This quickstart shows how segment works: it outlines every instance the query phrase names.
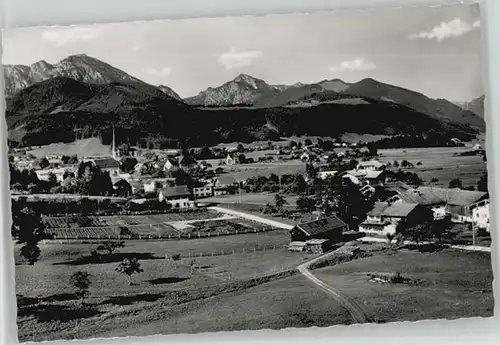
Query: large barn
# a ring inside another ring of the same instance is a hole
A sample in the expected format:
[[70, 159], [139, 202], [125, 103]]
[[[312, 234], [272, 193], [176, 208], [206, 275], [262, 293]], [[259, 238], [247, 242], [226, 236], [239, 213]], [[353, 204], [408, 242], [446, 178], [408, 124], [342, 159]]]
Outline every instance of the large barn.
[[322, 218], [298, 224], [290, 230], [291, 237], [291, 241], [294, 242], [298, 241], [303, 242], [313, 239], [326, 239], [335, 242], [340, 241], [344, 232], [348, 230], [348, 226], [341, 220], [335, 216], [329, 216], [331, 217]]

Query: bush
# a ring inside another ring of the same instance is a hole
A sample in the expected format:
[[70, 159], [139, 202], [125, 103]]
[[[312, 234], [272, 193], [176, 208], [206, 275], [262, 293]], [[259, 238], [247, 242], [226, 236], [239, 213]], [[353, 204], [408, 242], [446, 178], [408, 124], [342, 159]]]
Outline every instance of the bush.
[[398, 284], [406, 282], [405, 281], [405, 280], [398, 271], [394, 274], [390, 276], [392, 277], [389, 278], [390, 283], [394, 284]]

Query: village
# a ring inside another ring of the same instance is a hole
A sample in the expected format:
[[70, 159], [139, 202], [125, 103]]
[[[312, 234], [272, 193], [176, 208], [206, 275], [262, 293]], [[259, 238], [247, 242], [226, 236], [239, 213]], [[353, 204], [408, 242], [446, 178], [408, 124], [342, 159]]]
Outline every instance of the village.
[[[297, 272], [330, 295], [338, 306], [332, 306], [333, 310], [345, 310], [350, 316], [334, 318], [333, 323], [370, 322], [411, 319], [413, 314], [381, 314], [349, 302], [351, 292], [334, 284], [323, 285], [331, 277], [324, 275], [334, 262], [357, 262], [372, 266], [381, 258], [399, 259], [405, 267], [371, 274], [370, 282], [383, 284], [382, 289], [395, 289], [388, 285], [391, 281], [411, 282], [428, 263], [419, 263], [425, 257], [412, 257], [417, 253], [430, 252], [445, 258], [430, 261], [444, 271], [459, 269], [451, 260], [462, 252], [477, 255], [466, 264], [479, 266], [490, 248], [490, 217], [486, 175], [480, 171], [465, 179], [451, 178], [422, 180], [417, 173], [423, 173], [430, 160], [393, 160], [394, 154], [391, 150], [378, 150], [368, 143], [348, 143], [319, 138], [216, 147], [168, 149], [142, 149], [118, 143], [114, 135], [110, 146], [99, 144], [101, 155], [69, 155], [45, 154], [50, 148], [13, 150], [10, 155], [12, 211], [19, 225], [27, 216], [40, 229], [29, 250], [16, 250], [18, 294], [28, 297], [41, 290], [39, 308], [67, 308], [75, 296], [55, 303], [50, 296], [61, 296], [63, 290], [70, 288], [63, 277], [78, 274], [100, 277], [99, 286], [84, 289], [88, 307], [93, 311], [87, 316], [80, 316], [82, 308], [77, 308], [79, 322], [92, 322], [95, 313], [103, 312], [107, 296], [112, 293], [117, 301], [131, 299], [130, 308], [149, 308], [163, 301], [182, 305], [200, 297], [192, 289], [200, 289], [210, 296], [232, 290], [232, 284], [238, 284], [237, 293], [250, 294], [250, 286], [265, 288], [266, 284], [295, 284]], [[464, 163], [482, 161], [485, 152], [478, 144], [469, 143], [442, 148], [451, 161]], [[38, 330], [37, 340], [53, 336], [51, 331], [43, 331], [45, 312], [40, 309], [38, 322], [26, 326], [29, 331]], [[72, 322], [59, 321], [57, 333], [69, 337]], [[166, 295], [190, 291], [188, 300], [173, 303]], [[119, 335], [115, 323], [111, 322], [100, 331]], [[418, 150], [398, 150], [401, 157], [411, 158]], [[72, 143], [73, 147], [98, 141], [94, 138]], [[159, 327], [169, 333], [171, 326], [162, 323]], [[32, 279], [37, 279], [36, 290], [31, 289]], [[47, 272], [41, 279], [37, 272], [42, 269]], [[121, 276], [126, 276], [130, 284], [125, 286]], [[380, 303], [389, 306], [382, 293]], [[65, 268], [62, 277], [55, 267]], [[90, 326], [84, 332], [99, 332]], [[31, 307], [20, 304], [21, 311]], [[426, 168], [437, 176], [432, 166]]]
[[[356, 232], [364, 235], [392, 240], [403, 232], [397, 226], [409, 228], [441, 220], [440, 236], [452, 229], [461, 229], [455, 235], [466, 232], [471, 233], [471, 245], [476, 245], [478, 234], [488, 238], [490, 221], [488, 196], [485, 175], [478, 180], [478, 187], [464, 187], [458, 178], [450, 181], [448, 186], [437, 186], [430, 182], [425, 183], [411, 170], [423, 162], [396, 161], [385, 163], [372, 146], [362, 143], [350, 143], [319, 139], [315, 144], [308, 138], [304, 142], [286, 141], [280, 144], [244, 145], [194, 149], [142, 150], [125, 144], [117, 145], [114, 131], [109, 155], [79, 157], [52, 154], [44, 157], [37, 157], [15, 152], [9, 158], [12, 176], [11, 185], [13, 200], [39, 201], [43, 200], [76, 201], [97, 200], [97, 211], [112, 215], [114, 202], [121, 204], [122, 210], [140, 212], [190, 212], [218, 206], [224, 210], [246, 212], [250, 218], [256, 217], [265, 225], [272, 219], [283, 220], [284, 228], [295, 225], [291, 235], [290, 250], [304, 250], [309, 245], [342, 240], [342, 232]], [[484, 151], [478, 143], [465, 150], [479, 156], [484, 155]], [[56, 206], [44, 216], [65, 216], [59, 212], [62, 208]], [[324, 225], [316, 227], [314, 231], [303, 230], [325, 219]], [[451, 140], [450, 146], [462, 148], [465, 144]], [[78, 238], [78, 231], [73, 227], [67, 230]], [[273, 167], [286, 172], [277, 176]], [[59, 228], [59, 236], [70, 238]], [[348, 206], [358, 210], [346, 213]], [[349, 201], [342, 193], [349, 193]], [[93, 236], [100, 236], [97, 230]]]

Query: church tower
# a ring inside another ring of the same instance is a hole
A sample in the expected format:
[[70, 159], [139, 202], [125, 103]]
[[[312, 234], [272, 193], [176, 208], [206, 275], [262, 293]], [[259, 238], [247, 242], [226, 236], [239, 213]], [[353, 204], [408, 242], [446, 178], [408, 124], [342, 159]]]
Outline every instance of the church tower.
[[117, 151], [115, 137], [115, 130], [113, 125], [112, 140], [112, 158], [115, 160], [119, 160], [119, 152]]

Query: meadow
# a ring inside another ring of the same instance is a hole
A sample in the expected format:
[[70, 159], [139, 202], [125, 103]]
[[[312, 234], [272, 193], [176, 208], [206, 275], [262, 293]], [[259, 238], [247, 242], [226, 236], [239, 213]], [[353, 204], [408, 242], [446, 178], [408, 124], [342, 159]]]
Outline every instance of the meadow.
[[[345, 308], [303, 276], [292, 271], [274, 276], [268, 276], [278, 270], [292, 268], [311, 258], [301, 253], [289, 253], [280, 248], [268, 251], [239, 253], [234, 255], [195, 258], [173, 265], [160, 257], [168, 243], [131, 241], [119, 252], [123, 254], [142, 252], [159, 257], [139, 260], [145, 271], [133, 279], [136, 285], [129, 286], [125, 278], [113, 270], [116, 263], [84, 264], [77, 261], [91, 249], [85, 244], [60, 245], [52, 244], [42, 246], [42, 261], [33, 266], [19, 265], [16, 270], [17, 293], [22, 296], [18, 319], [20, 341], [33, 341], [98, 337], [227, 331], [297, 327], [345, 325], [353, 322]], [[314, 270], [315, 275], [359, 303], [371, 322], [409, 321], [476, 316], [488, 317], [493, 314], [492, 274], [489, 254], [446, 249], [442, 251], [423, 253], [408, 249], [387, 250], [384, 244], [359, 244], [362, 249], [371, 252], [370, 256]], [[184, 253], [198, 249], [241, 249], [253, 242], [283, 244], [288, 241], [286, 231], [273, 233], [232, 236], [231, 243], [214, 238], [178, 242], [168, 250]], [[75, 270], [88, 270], [93, 276], [88, 301], [94, 308], [82, 314], [75, 313], [76, 299], [68, 282], [69, 275]], [[374, 275], [389, 275], [398, 272], [411, 283], [380, 283], [369, 280]], [[190, 270], [193, 260], [200, 265], [201, 269]]]
[[[406, 160], [414, 164], [416, 167], [407, 170], [416, 173], [421, 179], [425, 180], [425, 184], [430, 184], [432, 178], [437, 178], [438, 182], [433, 182], [432, 185], [447, 187], [449, 182], [457, 177], [462, 181], [464, 186], [472, 186], [476, 187], [479, 179], [484, 172], [486, 172], [487, 167], [481, 156], [462, 156], [454, 155], [462, 152], [471, 151], [470, 147], [444, 147], [440, 148], [421, 148], [395, 149], [379, 150], [379, 160], [384, 163], [398, 161], [399, 164], [401, 161]], [[418, 161], [422, 163], [422, 166], [417, 166]]]
[[[57, 339], [67, 336], [66, 332], [74, 332], [75, 325], [94, 325], [103, 323], [117, 331], [122, 328], [121, 323], [130, 321], [122, 315], [130, 313], [135, 317], [147, 317], [149, 308], [156, 306], [165, 312], [165, 304], [175, 306], [223, 294], [240, 291], [262, 283], [265, 277], [293, 269], [309, 257], [303, 253], [289, 253], [284, 246], [289, 242], [288, 232], [279, 230], [274, 232], [233, 236], [224, 238], [198, 239], [187, 241], [127, 241], [126, 246], [109, 255], [105, 255], [98, 260], [90, 254], [97, 247], [97, 243], [71, 243], [59, 244], [53, 241], [41, 244], [42, 254], [38, 263], [32, 266], [25, 264], [19, 255], [19, 246], [15, 247], [16, 269], [16, 292], [19, 298], [19, 311], [18, 320], [20, 341]], [[95, 307], [91, 311], [81, 312], [76, 309], [78, 301], [69, 282], [70, 275], [78, 271], [90, 272], [92, 281], [88, 302]], [[113, 270], [122, 259], [137, 257], [144, 272], [131, 278], [135, 285], [128, 285], [127, 277]], [[78, 337], [85, 337], [87, 326], [78, 328]], [[166, 260], [176, 254], [182, 255], [178, 261]]]
[[[486, 317], [492, 316], [494, 304], [492, 289], [493, 276], [490, 253], [469, 252], [447, 249], [440, 252], [421, 253], [415, 250], [402, 249], [395, 252], [382, 252], [372, 256], [359, 259], [314, 271], [314, 275], [351, 297], [360, 302], [368, 317], [377, 322], [406, 321], [415, 321], [425, 319], [452, 319], [477, 316]], [[371, 282], [370, 275], [391, 275], [399, 272], [403, 278], [411, 280], [410, 284], [395, 284]]]

